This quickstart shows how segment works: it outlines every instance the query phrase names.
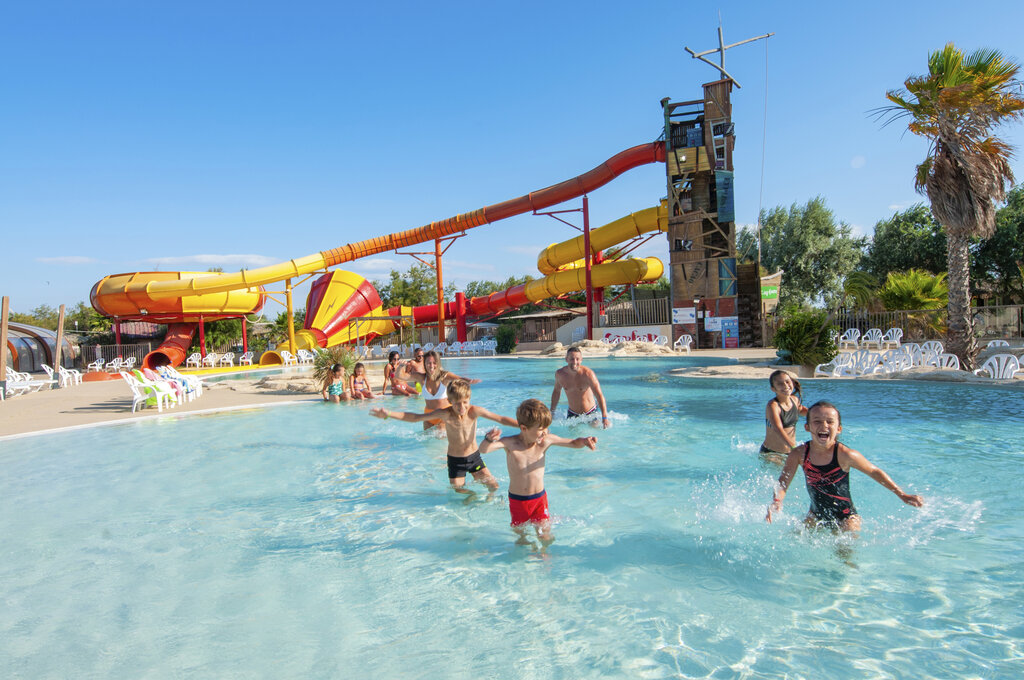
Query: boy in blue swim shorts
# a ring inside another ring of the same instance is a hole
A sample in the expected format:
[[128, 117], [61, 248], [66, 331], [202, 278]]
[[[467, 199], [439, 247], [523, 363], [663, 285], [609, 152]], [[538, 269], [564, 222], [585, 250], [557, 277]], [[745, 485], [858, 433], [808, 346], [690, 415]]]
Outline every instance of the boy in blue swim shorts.
[[507, 466], [510, 480], [508, 494], [512, 528], [519, 536], [517, 544], [530, 544], [526, 536], [528, 526], [532, 525], [539, 540], [546, 546], [554, 540], [550, 531], [551, 524], [544, 485], [544, 471], [547, 449], [553, 445], [575, 448], [596, 449], [597, 438], [592, 436], [567, 439], [547, 432], [552, 420], [551, 412], [540, 400], [530, 399], [521, 403], [516, 412], [516, 419], [520, 430], [519, 434], [498, 438], [493, 430], [487, 433], [480, 447], [482, 454], [502, 448], [506, 450]]

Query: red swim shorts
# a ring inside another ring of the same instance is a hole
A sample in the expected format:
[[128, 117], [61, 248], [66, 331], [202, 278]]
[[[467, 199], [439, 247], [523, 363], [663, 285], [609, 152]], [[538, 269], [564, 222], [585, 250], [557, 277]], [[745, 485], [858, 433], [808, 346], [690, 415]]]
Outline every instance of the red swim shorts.
[[517, 526], [532, 522], [541, 522], [549, 520], [546, 491], [542, 491], [536, 494], [525, 496], [510, 493], [508, 494], [511, 517], [511, 526]]

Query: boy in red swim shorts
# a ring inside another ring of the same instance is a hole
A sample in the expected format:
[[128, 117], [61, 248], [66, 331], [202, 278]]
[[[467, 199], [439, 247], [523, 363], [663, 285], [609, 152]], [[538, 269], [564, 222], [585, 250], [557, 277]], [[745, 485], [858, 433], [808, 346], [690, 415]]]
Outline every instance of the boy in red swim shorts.
[[482, 454], [502, 448], [506, 450], [508, 471], [510, 479], [508, 496], [513, 529], [519, 536], [517, 544], [529, 544], [526, 534], [528, 525], [532, 525], [539, 540], [546, 546], [554, 540], [550, 531], [551, 524], [544, 487], [544, 470], [547, 449], [553, 445], [575, 448], [596, 449], [597, 438], [592, 436], [567, 439], [547, 432], [552, 420], [551, 412], [540, 400], [530, 399], [520, 404], [515, 415], [521, 433], [512, 436], [497, 438], [495, 429], [487, 433], [479, 449]]

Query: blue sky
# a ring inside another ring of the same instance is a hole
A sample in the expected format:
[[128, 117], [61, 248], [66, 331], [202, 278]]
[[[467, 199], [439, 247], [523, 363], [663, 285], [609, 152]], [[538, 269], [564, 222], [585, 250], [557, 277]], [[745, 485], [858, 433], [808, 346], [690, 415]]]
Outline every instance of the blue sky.
[[[0, 16], [0, 221], [4, 235], [0, 293], [11, 296], [14, 311], [86, 300], [92, 284], [106, 274], [134, 271], [256, 267], [421, 225], [529, 193], [587, 171], [623, 149], [657, 139], [663, 123], [659, 99], [693, 100], [717, 73], [683, 51], [715, 48], [720, 11], [727, 44], [774, 31], [774, 38], [727, 51], [726, 66], [743, 88], [735, 91], [737, 221], [755, 224], [758, 210], [823, 196], [839, 220], [868, 235], [877, 221], [920, 200], [911, 178], [927, 147], [896, 123], [883, 129], [868, 111], [884, 104], [884, 92], [926, 69], [927, 54], [950, 40], [966, 50], [992, 46], [1020, 63], [1024, 2], [720, 2], [463, 2], [362, 4], [333, 2], [42, 2], [6, 4]], [[577, 233], [548, 217], [524, 216], [469, 231], [445, 255], [446, 279], [458, 283], [533, 273], [539, 249]], [[663, 165], [638, 168], [589, 196], [593, 227], [655, 204], [666, 193]], [[375, 280], [413, 263], [411, 257], [389, 253], [353, 263], [348, 268]], [[1018, 149], [1024, 141], [1024, 128], [1001, 130]], [[643, 248], [642, 254], [668, 254], [664, 239]], [[1019, 155], [1012, 164], [1019, 181], [1024, 175]]]

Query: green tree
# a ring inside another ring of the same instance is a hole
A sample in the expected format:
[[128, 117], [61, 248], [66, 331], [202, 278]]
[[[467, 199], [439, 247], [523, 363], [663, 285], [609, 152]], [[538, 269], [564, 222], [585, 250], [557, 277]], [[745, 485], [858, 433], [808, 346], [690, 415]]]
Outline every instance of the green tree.
[[48, 305], [43, 304], [33, 309], [27, 313], [9, 313], [9, 321], [22, 324], [31, 325], [52, 330], [56, 330], [59, 316], [59, 310]]
[[464, 292], [467, 298], [482, 297], [534, 280], [534, 277], [527, 275], [520, 277], [510, 277], [502, 282], [491, 281], [485, 280], [469, 282], [466, 286]]
[[861, 258], [866, 239], [852, 237], [850, 226], [843, 223], [837, 224], [833, 214], [827, 207], [823, 198], [816, 197], [803, 206], [793, 205], [787, 210], [780, 206], [762, 214], [762, 267], [767, 271], [784, 270], [780, 299], [780, 306], [810, 304], [820, 300], [829, 305], [837, 304], [842, 297], [842, 285], [848, 274], [856, 268]]
[[[425, 264], [414, 264], [405, 272], [391, 270], [388, 282], [374, 282], [374, 286], [377, 290], [385, 309], [396, 306], [420, 306], [437, 303], [437, 290], [436, 275], [433, 269]], [[452, 283], [445, 287], [445, 301], [453, 300], [456, 289]]]
[[736, 255], [738, 263], [756, 263], [758, 251], [757, 236], [756, 228], [742, 227], [736, 237]]
[[944, 48], [929, 55], [927, 75], [908, 77], [902, 89], [888, 91], [886, 95], [892, 105], [880, 111], [891, 114], [888, 122], [907, 117], [909, 131], [928, 139], [931, 145], [927, 157], [916, 169], [915, 188], [929, 196], [932, 212], [947, 234], [948, 283], [949, 289], [947, 347], [968, 371], [976, 368], [977, 345], [970, 306], [970, 239], [975, 236], [986, 238], [995, 230], [996, 205], [1004, 200], [1013, 180], [1009, 159], [1012, 151], [1006, 142], [991, 135], [992, 129], [1003, 123], [1020, 119], [1024, 106], [1016, 79], [1020, 66], [1005, 59], [998, 51], [983, 49], [966, 56], [950, 42]]
[[877, 302], [877, 290], [879, 286], [878, 280], [868, 272], [858, 270], [850, 273], [843, 282], [842, 301], [842, 306], [848, 308], [856, 308], [871, 309]]
[[831, 361], [838, 352], [835, 339], [837, 330], [832, 321], [832, 317], [823, 310], [806, 309], [794, 306], [784, 309], [781, 315], [782, 322], [774, 337], [773, 342], [778, 349], [789, 352], [791, 362], [798, 365], [813, 366]]
[[940, 309], [948, 304], [948, 288], [946, 284], [947, 273], [935, 274], [922, 270], [911, 269], [905, 272], [890, 272], [884, 284], [878, 291], [878, 296], [887, 310], [925, 310]]
[[879, 280], [883, 280], [890, 272], [914, 269], [926, 270], [934, 274], [946, 271], [946, 261], [947, 240], [943, 230], [934, 219], [928, 207], [919, 203], [901, 212], [897, 212], [890, 218], [876, 223], [873, 237], [860, 267]]
[[972, 276], [974, 280], [989, 283], [999, 296], [1016, 303], [1024, 303], [1024, 282], [1021, 269], [1024, 264], [1024, 185], [1015, 188], [1008, 193], [1006, 205], [998, 211], [996, 219], [996, 228], [992, 237], [981, 242], [975, 255]]

